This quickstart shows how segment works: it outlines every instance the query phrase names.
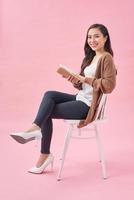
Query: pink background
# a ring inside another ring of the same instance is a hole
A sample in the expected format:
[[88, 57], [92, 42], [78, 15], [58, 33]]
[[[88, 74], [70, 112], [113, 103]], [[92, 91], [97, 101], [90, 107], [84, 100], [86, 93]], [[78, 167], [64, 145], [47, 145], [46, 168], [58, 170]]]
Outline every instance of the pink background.
[[[133, 67], [134, 59], [133, 37], [134, 33], [133, 12], [133, 0], [105, 1], [73, 0], [45, 0], [0, 0], [0, 41], [0, 88], [1, 93], [0, 102], [0, 111], [1, 115], [0, 136], [1, 143], [0, 148], [0, 157], [1, 161], [0, 172], [0, 199], [7, 200], [11, 199], [15, 200], [19, 199], [32, 200], [42, 198], [53, 200], [56, 196], [59, 199], [95, 199], [120, 199], [125, 200], [134, 198], [134, 164], [133, 155], [134, 151], [133, 118], [134, 108], [133, 104], [134, 96], [133, 83], [134, 85], [133, 77], [134, 71]], [[61, 63], [66, 65], [78, 72], [84, 55], [83, 50], [87, 28], [94, 23], [102, 23], [108, 27], [111, 37], [112, 45], [115, 55], [114, 59], [118, 69], [117, 84], [116, 90], [110, 95], [107, 108], [108, 122], [101, 129], [109, 179], [105, 180], [101, 179], [101, 173], [99, 165], [95, 143], [92, 141], [72, 141], [70, 145], [67, 158], [62, 176], [63, 178], [62, 182], [57, 183], [56, 178], [60, 162], [59, 157], [67, 126], [61, 121], [54, 121], [54, 130], [51, 150], [55, 156], [54, 170], [51, 174], [48, 169], [48, 174], [37, 175], [28, 174], [27, 171], [35, 162], [39, 154], [39, 148], [36, 148], [34, 142], [25, 145], [21, 145], [12, 140], [9, 135], [13, 131], [19, 131], [27, 129], [34, 118], [43, 94], [47, 90], [57, 90], [72, 93], [77, 92], [70, 83], [60, 77], [56, 72], [57, 66]]]

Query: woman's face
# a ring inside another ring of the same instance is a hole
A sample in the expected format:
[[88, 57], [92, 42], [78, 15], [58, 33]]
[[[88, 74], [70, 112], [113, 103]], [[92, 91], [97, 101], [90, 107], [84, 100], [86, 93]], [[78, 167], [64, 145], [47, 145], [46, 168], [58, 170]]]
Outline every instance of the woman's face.
[[104, 47], [107, 37], [107, 35], [105, 38], [99, 29], [97, 28], [93, 28], [88, 31], [88, 35], [87, 42], [89, 46], [90, 46], [92, 50], [96, 52], [96, 51], [99, 52], [104, 51]]

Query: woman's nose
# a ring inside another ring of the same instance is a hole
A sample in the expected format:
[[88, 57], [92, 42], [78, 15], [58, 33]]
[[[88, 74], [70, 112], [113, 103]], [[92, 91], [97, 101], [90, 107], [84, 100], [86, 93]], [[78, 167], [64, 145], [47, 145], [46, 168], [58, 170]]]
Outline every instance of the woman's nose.
[[91, 39], [91, 43], [94, 43], [95, 42], [95, 38], [93, 36]]

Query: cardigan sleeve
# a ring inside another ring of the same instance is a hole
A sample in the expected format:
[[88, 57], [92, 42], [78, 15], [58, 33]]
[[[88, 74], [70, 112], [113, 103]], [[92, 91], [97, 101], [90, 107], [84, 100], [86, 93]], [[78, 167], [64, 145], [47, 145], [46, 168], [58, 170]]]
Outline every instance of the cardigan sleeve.
[[108, 56], [105, 56], [101, 63], [102, 67], [101, 74], [101, 78], [95, 78], [92, 83], [92, 84], [94, 91], [99, 91], [100, 88], [103, 94], [104, 93], [111, 93], [115, 87], [116, 83], [116, 73], [117, 73], [113, 60], [111, 56], [107, 55]]

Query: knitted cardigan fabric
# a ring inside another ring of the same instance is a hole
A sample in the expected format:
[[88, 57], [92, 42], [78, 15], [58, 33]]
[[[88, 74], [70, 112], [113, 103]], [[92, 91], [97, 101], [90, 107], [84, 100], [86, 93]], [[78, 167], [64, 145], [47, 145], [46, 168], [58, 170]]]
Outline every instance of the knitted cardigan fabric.
[[[90, 78], [89, 83], [90, 84], [91, 84], [93, 88], [93, 99], [86, 118], [85, 120], [81, 120], [78, 126], [80, 128], [85, 126], [92, 122], [95, 118], [97, 113], [97, 109], [101, 99], [103, 93], [107, 94], [112, 92], [116, 85], [116, 77], [117, 71], [114, 64], [113, 58], [110, 53], [106, 52], [101, 57], [98, 62], [95, 75], [95, 78], [91, 80]], [[86, 80], [87, 84], [88, 82], [88, 77]]]

